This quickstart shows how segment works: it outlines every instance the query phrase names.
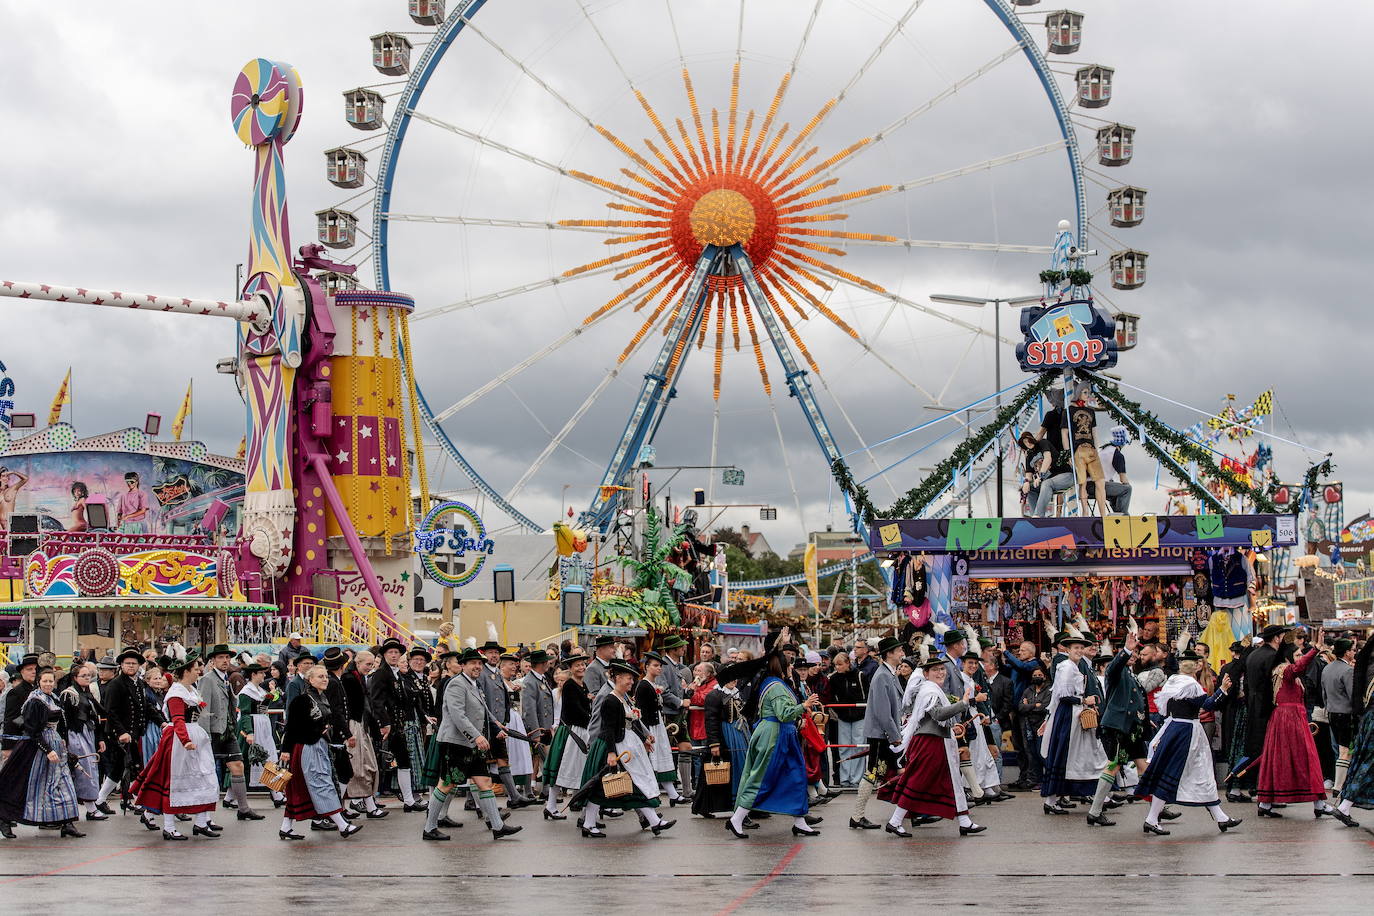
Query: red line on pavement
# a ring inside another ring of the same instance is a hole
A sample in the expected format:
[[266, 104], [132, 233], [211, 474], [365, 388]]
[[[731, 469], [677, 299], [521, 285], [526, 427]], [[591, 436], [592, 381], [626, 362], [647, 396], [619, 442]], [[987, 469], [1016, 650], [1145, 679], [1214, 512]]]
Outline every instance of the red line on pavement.
[[39, 877], [51, 876], [62, 872], [83, 867], [146, 848], [141, 846], [128, 848], [101, 856], [85, 861], [43, 872], [1, 880], [0, 885], [4, 885]]
[[727, 916], [759, 891], [778, 877], [801, 851], [803, 844], [799, 842], [794, 844], [771, 871], [743, 893], [718, 912], [715, 916]]

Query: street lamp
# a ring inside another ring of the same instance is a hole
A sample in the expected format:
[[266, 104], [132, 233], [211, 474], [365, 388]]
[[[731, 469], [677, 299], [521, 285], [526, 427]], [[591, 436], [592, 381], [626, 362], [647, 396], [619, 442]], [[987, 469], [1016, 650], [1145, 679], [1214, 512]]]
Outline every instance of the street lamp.
[[[929, 297], [933, 302], [981, 308], [988, 305], [993, 306], [994, 318], [994, 351], [995, 391], [999, 392], [996, 401], [996, 409], [999, 414], [1001, 406], [1000, 393], [1002, 389], [1001, 379], [1000, 332], [1000, 306], [1004, 304], [1016, 306], [1025, 305], [1042, 301], [1043, 296], [1035, 295], [996, 298], [986, 297], [973, 297], [949, 294], [934, 294]], [[996, 499], [997, 511], [999, 518], [1004, 514], [1003, 497], [1004, 458], [1000, 435], [998, 441], [997, 466], [997, 495]]]

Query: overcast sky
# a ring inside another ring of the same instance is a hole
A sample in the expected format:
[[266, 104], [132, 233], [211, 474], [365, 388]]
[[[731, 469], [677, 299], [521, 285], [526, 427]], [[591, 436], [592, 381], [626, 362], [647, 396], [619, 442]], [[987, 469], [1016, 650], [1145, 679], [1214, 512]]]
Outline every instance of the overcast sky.
[[[1374, 384], [1365, 288], [1370, 244], [1369, 98], [1374, 68], [1364, 43], [1374, 24], [1368, 3], [1330, 2], [1303, 24], [1290, 3], [1171, 0], [1139, 5], [1087, 0], [1083, 51], [1051, 60], [1059, 72], [1097, 61], [1117, 67], [1115, 99], [1093, 114], [1137, 127], [1136, 162], [1089, 176], [1089, 211], [1102, 207], [1106, 185], [1132, 183], [1150, 189], [1146, 223], [1111, 235], [1150, 254], [1148, 285], [1131, 293], [1103, 289], [1116, 306], [1142, 315], [1141, 344], [1117, 368], [1128, 383], [1201, 408], [1275, 388], [1275, 433], [1334, 453], [1351, 518], [1374, 503], [1369, 397]], [[258, 55], [291, 62], [303, 76], [307, 98], [303, 127], [286, 149], [294, 244], [314, 240], [313, 213], [349, 196], [324, 181], [322, 150], [378, 142], [343, 123], [342, 90], [388, 80], [371, 69], [367, 36], [390, 28], [415, 33], [402, 1], [44, 4], [3, 0], [5, 205], [0, 210], [0, 275], [6, 278], [192, 296], [229, 297], [244, 252], [253, 163], [228, 126], [228, 93], [243, 62]], [[740, 4], [735, 0], [662, 3], [639, 0], [574, 0], [499, 0], [475, 20], [493, 43], [460, 37], [418, 107], [426, 113], [556, 163], [622, 182], [626, 160], [495, 50], [507, 50], [578, 109], [634, 144], [654, 132], [628, 91], [627, 76], [665, 118], [689, 117], [676, 63], [680, 45], [704, 106], [726, 109]], [[64, 372], [74, 365], [75, 423], [83, 436], [138, 423], [149, 410], [172, 416], [189, 378], [196, 378], [195, 436], [230, 454], [241, 436], [241, 407], [230, 380], [214, 375], [214, 360], [233, 352], [229, 323], [8, 301], [0, 357], [17, 383], [20, 408], [43, 414]], [[964, 331], [843, 286], [826, 299], [904, 378], [816, 316], [800, 328], [822, 371], [821, 405], [845, 451], [933, 417], [916, 385], [954, 407], [991, 392], [993, 348]], [[716, 462], [746, 469], [744, 489], [715, 487], [717, 499], [779, 506], [780, 521], [761, 525], [775, 548], [786, 549], [805, 529], [845, 521], [830, 498], [825, 469], [770, 350], [767, 357], [787, 462], [746, 339], [742, 352], [726, 352]], [[1028, 66], [1018, 55], [844, 168], [836, 192], [919, 178], [1055, 140], [1053, 119]], [[846, 210], [848, 229], [916, 238], [1049, 245], [1057, 219], [1070, 215], [1066, 164], [1062, 151]], [[521, 219], [614, 218], [606, 195], [424, 124], [411, 126], [392, 212]], [[928, 0], [813, 136], [823, 158], [874, 132], [1010, 47], [1008, 34], [976, 0]], [[619, 314], [458, 415], [447, 429], [503, 490], [514, 483], [604, 376], [643, 318]], [[416, 324], [421, 383], [437, 407], [453, 403], [570, 329], [627, 284], [602, 275]], [[392, 285], [417, 295], [420, 311], [549, 277], [606, 254], [595, 234], [402, 224], [392, 231]], [[1044, 256], [849, 248], [844, 267], [916, 302], [937, 291], [1000, 296], [1030, 292]], [[910, 4], [907, 0], [825, 0], [780, 119], [799, 126], [849, 81]], [[564, 496], [581, 507], [601, 473], [659, 338], [653, 334], [526, 488], [521, 506], [551, 522]], [[741, 107], [766, 108], [813, 8], [802, 0], [746, 0]], [[691, 358], [658, 444], [661, 464], [709, 464], [713, 418], [711, 345]], [[886, 507], [956, 440], [948, 438], [871, 485], [876, 503]], [[1140, 511], [1162, 511], [1151, 461], [1137, 448], [1128, 453]], [[1304, 452], [1278, 444], [1280, 476], [1297, 481], [1306, 467]], [[874, 454], [884, 466], [931, 439], [915, 435]], [[1185, 409], [1136, 395], [1175, 426], [1196, 421]], [[686, 471], [671, 484], [679, 504], [707, 475]], [[450, 463], [433, 461], [446, 488], [467, 486]], [[759, 523], [752, 507], [725, 514], [723, 523]], [[991, 326], [991, 316], [967, 309], [957, 317]], [[1003, 385], [1022, 377], [1007, 352]], [[352, 201], [369, 229], [370, 197]], [[876, 467], [861, 454], [853, 462], [863, 477]], [[1016, 314], [1006, 312], [1002, 334], [1016, 334]], [[1042, 19], [1044, 4], [1024, 9], [1028, 22]], [[1094, 237], [1103, 256], [1118, 244]]]

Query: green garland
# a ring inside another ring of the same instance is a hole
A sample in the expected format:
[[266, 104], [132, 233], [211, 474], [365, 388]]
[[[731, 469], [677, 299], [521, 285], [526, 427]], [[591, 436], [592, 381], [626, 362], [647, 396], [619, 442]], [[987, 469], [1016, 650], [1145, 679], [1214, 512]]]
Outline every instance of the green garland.
[[[993, 441], [1000, 432], [1035, 398], [1041, 395], [1054, 381], [1055, 373], [1043, 373], [1038, 379], [1025, 387], [1017, 397], [997, 414], [994, 419], [956, 447], [950, 456], [943, 461], [919, 484], [909, 491], [881, 516], [885, 518], [917, 518], [949, 483], [957, 469], [965, 465]], [[865, 524], [870, 524], [878, 515], [864, 488], [854, 483], [847, 467], [839, 460], [831, 468], [838, 488], [846, 493], [855, 509]]]
[[[1328, 476], [1332, 473], [1333, 465], [1329, 456], [1322, 461], [1309, 467], [1304, 478], [1302, 495], [1315, 494], [1318, 477]], [[1304, 500], [1300, 498], [1294, 502], [1290, 512], [1296, 516], [1300, 513]], [[1271, 486], [1271, 492], [1279, 486], [1275, 481]]]
[[1135, 424], [1146, 434], [1141, 437], [1142, 444], [1182, 484], [1200, 501], [1223, 513], [1226, 509], [1219, 500], [1194, 480], [1181, 475], [1171, 455], [1159, 443], [1165, 443], [1186, 460], [1195, 463], [1201, 476], [1224, 483], [1227, 487], [1249, 499], [1259, 513], [1276, 514], [1280, 511], [1268, 494], [1219, 466], [1208, 451], [1182, 433], [1163, 424], [1157, 417], [1123, 395], [1118, 387], [1100, 379], [1093, 379], [1093, 386], [1106, 408], [1118, 422]]

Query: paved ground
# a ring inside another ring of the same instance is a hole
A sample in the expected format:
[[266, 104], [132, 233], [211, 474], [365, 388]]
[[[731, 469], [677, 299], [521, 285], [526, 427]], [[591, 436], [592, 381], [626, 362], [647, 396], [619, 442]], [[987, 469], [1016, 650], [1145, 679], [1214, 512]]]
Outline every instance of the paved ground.
[[[413, 912], [439, 901], [467, 912], [516, 904], [567, 913], [619, 911], [642, 913], [656, 900], [702, 913], [808, 912], [910, 900], [929, 907], [977, 906], [1002, 911], [1051, 910], [1062, 912], [1237, 907], [1245, 911], [1372, 912], [1374, 896], [1374, 834], [1311, 818], [1310, 806], [1290, 807], [1287, 819], [1258, 821], [1252, 809], [1231, 808], [1246, 824], [1221, 836], [1204, 812], [1187, 808], [1168, 838], [1141, 834], [1142, 804], [1119, 810], [1117, 828], [1089, 828], [1080, 817], [1044, 817], [1037, 798], [1026, 796], [976, 813], [989, 832], [962, 840], [951, 823], [921, 828], [912, 840], [846, 829], [849, 795], [816, 810], [826, 818], [819, 838], [795, 840], [785, 819], [771, 819], [746, 842], [729, 838], [722, 823], [680, 816], [678, 825], [660, 838], [638, 832], [632, 816], [611, 821], [606, 840], [583, 840], [569, 823], [545, 823], [537, 809], [524, 809], [512, 819], [526, 828], [518, 836], [494, 843], [469, 813], [449, 843], [421, 843], [422, 815], [395, 812], [346, 842], [328, 833], [310, 833], [307, 842], [285, 844], [276, 838], [277, 818], [241, 825], [228, 810], [215, 817], [226, 826], [224, 839], [169, 844], [130, 817], [86, 825], [85, 840], [59, 840], [54, 833], [20, 826], [18, 841], [0, 841], [0, 912], [17, 912], [20, 905], [163, 904], [193, 898], [197, 909], [281, 901], [353, 913], [383, 904], [392, 912]], [[875, 802], [870, 817], [891, 810]], [[1365, 822], [1374, 826], [1374, 812], [1362, 812]]]

